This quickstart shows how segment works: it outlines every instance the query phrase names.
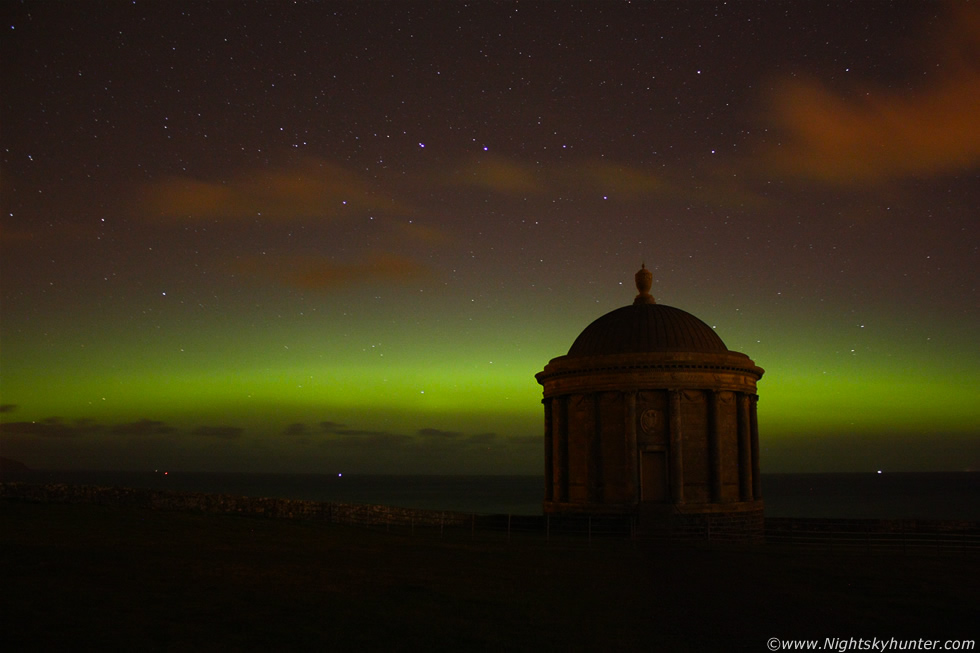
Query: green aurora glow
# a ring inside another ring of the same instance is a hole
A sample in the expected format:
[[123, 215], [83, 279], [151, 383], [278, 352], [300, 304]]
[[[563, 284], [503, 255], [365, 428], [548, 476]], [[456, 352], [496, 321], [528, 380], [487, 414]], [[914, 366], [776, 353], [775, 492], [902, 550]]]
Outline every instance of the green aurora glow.
[[[70, 339], [47, 338], [41, 349], [26, 342], [8, 346], [20, 355], [4, 355], [4, 403], [17, 404], [17, 421], [41, 421], [59, 416], [65, 426], [80, 425], [78, 436], [46, 437], [47, 456], [65, 465], [99, 435], [85, 433], [85, 425], [98, 424], [105, 431], [150, 419], [187, 432], [200, 424], [239, 428], [241, 435], [223, 446], [250, 449], [235, 464], [261, 471], [267, 451], [259, 443], [276, 441], [280, 457], [311, 472], [358, 461], [341, 456], [335, 464], [327, 448], [314, 446], [330, 441], [317, 425], [327, 420], [359, 431], [412, 436], [426, 428], [466, 435], [498, 434], [502, 455], [459, 460], [469, 468], [484, 472], [536, 473], [540, 466], [541, 392], [533, 376], [552, 357], [564, 354], [580, 327], [588, 325], [587, 306], [578, 308], [579, 319], [565, 319], [558, 313], [536, 320], [511, 319], [467, 330], [457, 321], [378, 327], [373, 319], [340, 331], [326, 320], [298, 319], [267, 332], [229, 323], [219, 328], [160, 327], [160, 341], [147, 341], [143, 331], [79, 332], [69, 328]], [[959, 355], [970, 347], [961, 328], [929, 326], [928, 336], [913, 324], [893, 324], [875, 331], [857, 326], [850, 339], [793, 324], [766, 325], [767, 340], [747, 343], [744, 317], [730, 329], [729, 347], [749, 354], [767, 371], [760, 385], [760, 410], [769, 471], [855, 467], [843, 457], [821, 450], [821, 460], [807, 459], [803, 452], [823, 434], [845, 434], [881, 442], [875, 461], [862, 460], [857, 466], [866, 469], [869, 463], [916, 468], [888, 453], [888, 438], [929, 440], [928, 434], [943, 434], [969, 455], [977, 421], [975, 390], [980, 384], [977, 368]], [[150, 448], [162, 460], [129, 459], [136, 467], [174, 464], [173, 455]], [[311, 437], [299, 442], [282, 435], [292, 425], [305, 424]], [[429, 472], [452, 471], [452, 467], [412, 460], [413, 467]], [[515, 441], [524, 458], [511, 461], [508, 447]], [[164, 441], [173, 434], [140, 436]], [[365, 471], [377, 469], [370, 461], [360, 461]], [[221, 459], [200, 466], [226, 467]], [[595, 317], [616, 305], [598, 308]]]

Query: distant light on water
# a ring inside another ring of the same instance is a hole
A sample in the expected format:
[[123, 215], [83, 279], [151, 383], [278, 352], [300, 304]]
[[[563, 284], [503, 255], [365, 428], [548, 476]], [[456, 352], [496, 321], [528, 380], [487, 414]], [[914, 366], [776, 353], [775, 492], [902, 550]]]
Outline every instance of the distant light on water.
[[877, 474], [882, 474], [882, 470], [878, 469], [880, 470], [877, 470]]

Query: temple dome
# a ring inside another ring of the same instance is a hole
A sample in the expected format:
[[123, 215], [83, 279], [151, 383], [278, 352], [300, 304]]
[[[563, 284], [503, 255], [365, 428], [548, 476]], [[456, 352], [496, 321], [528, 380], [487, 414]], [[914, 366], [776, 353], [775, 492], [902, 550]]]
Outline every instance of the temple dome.
[[592, 322], [577, 338], [568, 352], [569, 357], [595, 356], [617, 354], [663, 352], [690, 352], [701, 353], [728, 352], [726, 345], [712, 328], [696, 317], [685, 311], [670, 306], [657, 304], [654, 298], [649, 292], [652, 282], [652, 273], [644, 266], [634, 275], [638, 293], [633, 304], [610, 312]]
[[727, 346], [711, 327], [690, 313], [674, 307], [653, 303], [636, 303], [612, 311], [600, 317], [587, 326], [575, 340], [568, 352], [568, 357], [577, 357], [632, 353], [667, 352], [728, 352]]

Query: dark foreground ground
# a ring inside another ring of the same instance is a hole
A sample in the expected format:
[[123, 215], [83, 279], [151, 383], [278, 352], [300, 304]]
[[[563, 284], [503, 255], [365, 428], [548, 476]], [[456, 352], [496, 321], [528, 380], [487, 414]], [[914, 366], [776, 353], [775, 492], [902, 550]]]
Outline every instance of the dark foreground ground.
[[236, 651], [349, 650], [471, 651], [476, 650], [591, 651], [626, 650], [766, 650], [769, 638], [940, 639], [977, 638], [979, 555], [877, 555], [763, 547], [744, 549], [667, 548], [620, 540], [589, 543], [583, 539], [546, 542], [539, 537], [460, 533], [389, 533], [307, 522], [161, 512], [113, 507], [0, 501], [0, 650]]

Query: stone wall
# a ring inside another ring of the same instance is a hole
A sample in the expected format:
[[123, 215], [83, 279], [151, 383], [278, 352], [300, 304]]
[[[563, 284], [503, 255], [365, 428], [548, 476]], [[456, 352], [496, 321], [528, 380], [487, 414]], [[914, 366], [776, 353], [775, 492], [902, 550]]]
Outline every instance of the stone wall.
[[56, 484], [38, 485], [22, 483], [0, 482], [0, 499], [63, 503], [78, 503], [145, 508], [155, 510], [198, 512], [220, 514], [238, 514], [263, 517], [318, 520], [332, 523], [358, 525], [434, 526], [470, 526], [473, 518], [469, 514], [447, 511], [439, 511], [405, 508], [390, 506], [242, 496], [117, 487]]
[[762, 508], [755, 510], [745, 511], [674, 514], [670, 516], [669, 522], [670, 534], [673, 539], [711, 541], [716, 542], [764, 543], [765, 521]]
[[356, 504], [114, 487], [55, 484], [40, 485], [0, 481], [0, 500], [63, 503], [77, 503], [217, 514], [236, 514], [259, 517], [313, 520], [344, 525], [455, 528], [484, 531], [496, 531], [589, 536], [632, 537], [642, 540], [661, 540], [713, 543], [762, 543], [843, 550], [956, 553], [980, 553], [980, 522], [958, 520], [783, 518], [764, 518], [761, 509], [727, 512], [685, 514], [677, 511], [645, 521], [628, 515], [607, 515], [595, 516], [567, 514], [541, 516], [475, 515], [457, 512], [415, 509], [381, 505]]

